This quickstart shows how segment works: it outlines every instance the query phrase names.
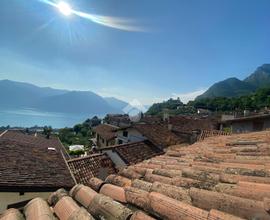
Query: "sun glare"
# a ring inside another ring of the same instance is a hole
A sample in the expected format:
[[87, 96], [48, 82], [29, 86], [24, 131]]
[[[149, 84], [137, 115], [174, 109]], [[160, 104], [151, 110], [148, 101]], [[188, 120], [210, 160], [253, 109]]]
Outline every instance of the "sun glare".
[[[88, 20], [100, 25], [106, 26], [108, 27], [126, 31], [138, 31], [136, 32], [147, 31], [142, 27], [140, 27], [135, 24], [133, 20], [127, 19], [108, 16], [104, 16], [88, 13], [73, 9], [66, 1], [69, 1], [67, 0], [37, 0], [39, 1], [54, 7], [59, 10], [59, 12], [65, 16], [69, 16], [72, 15], [80, 17]], [[57, 1], [56, 3], [54, 2]]]
[[72, 11], [72, 10], [69, 4], [65, 2], [59, 2], [57, 6], [60, 12], [66, 16], [67, 16], [71, 15]]

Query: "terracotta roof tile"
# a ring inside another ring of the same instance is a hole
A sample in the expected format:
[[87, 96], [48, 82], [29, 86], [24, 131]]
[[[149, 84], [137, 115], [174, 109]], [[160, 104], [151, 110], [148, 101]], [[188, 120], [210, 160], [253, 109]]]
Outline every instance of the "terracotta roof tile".
[[76, 179], [77, 183], [81, 183], [87, 185], [89, 184], [89, 180], [93, 177], [98, 177], [104, 179], [109, 175], [112, 174], [116, 173], [116, 170], [114, 164], [110, 158], [105, 154], [94, 154], [85, 157], [77, 158], [69, 160], [68, 163], [69, 166]]
[[[270, 219], [270, 197], [269, 193], [270, 185], [268, 174], [268, 156], [241, 156], [241, 161], [231, 161], [237, 158], [237, 152], [233, 149], [236, 145], [231, 143], [237, 142], [237, 147], [242, 145], [243, 141], [253, 141], [259, 152], [264, 151], [266, 144], [270, 144], [270, 132], [260, 132], [241, 135], [214, 137], [187, 147], [175, 146], [173, 151], [182, 153], [178, 156], [170, 156], [169, 150], [165, 155], [159, 156], [121, 170], [118, 174], [111, 175], [104, 181], [94, 178], [89, 181], [92, 188], [80, 185], [75, 186], [69, 193], [72, 198], [68, 197], [61, 191], [56, 192], [55, 198], [52, 204], [59, 220], [68, 218], [61, 214], [67, 210], [77, 210], [81, 206], [95, 218], [132, 220], [150, 219], [223, 220], [260, 219]], [[227, 149], [235, 158], [228, 157], [221, 151], [215, 149]], [[65, 203], [56, 211], [64, 197], [71, 202]], [[76, 209], [68, 208], [73, 201], [77, 203]], [[227, 174], [228, 169], [233, 169], [235, 173]], [[149, 165], [159, 166], [149, 170]], [[172, 170], [171, 165], [178, 169]], [[74, 211], [74, 216], [79, 214]]]
[[144, 136], [150, 141], [157, 146], [158, 146], [162, 148], [169, 147], [167, 146], [178, 144], [185, 142], [187, 141], [179, 137], [169, 130], [167, 126], [164, 126], [156, 124], [135, 124], [131, 127], [133, 127], [136, 129]]
[[115, 138], [116, 136], [116, 132], [118, 128], [118, 127], [108, 124], [101, 124], [93, 128], [93, 131], [99, 134], [100, 136], [106, 140], [110, 140]]
[[187, 116], [172, 116], [168, 118], [168, 123], [172, 125], [172, 130], [179, 132], [190, 133], [193, 131], [198, 130], [213, 130], [217, 128], [217, 124], [214, 120], [206, 118], [202, 118]]

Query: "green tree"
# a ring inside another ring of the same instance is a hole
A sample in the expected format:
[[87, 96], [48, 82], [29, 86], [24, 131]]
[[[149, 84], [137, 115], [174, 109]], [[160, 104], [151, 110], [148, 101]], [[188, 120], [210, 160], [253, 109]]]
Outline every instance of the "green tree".
[[43, 133], [46, 137], [47, 138], [49, 139], [51, 135], [52, 131], [52, 127], [50, 126], [44, 126], [43, 131]]

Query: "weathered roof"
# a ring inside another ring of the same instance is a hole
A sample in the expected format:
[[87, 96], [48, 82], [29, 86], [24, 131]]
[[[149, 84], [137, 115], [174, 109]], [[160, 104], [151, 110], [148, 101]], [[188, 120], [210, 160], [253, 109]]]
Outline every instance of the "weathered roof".
[[68, 164], [78, 184], [79, 183], [85, 184], [87, 185], [89, 181], [92, 177], [105, 178], [109, 175], [112, 174], [116, 173], [116, 171], [113, 163], [109, 157], [105, 154], [93, 154], [88, 156], [74, 159], [68, 160]]
[[214, 120], [207, 118], [196, 117], [186, 116], [171, 116], [170, 118], [169, 116], [168, 124], [171, 124], [172, 126], [172, 130], [178, 132], [191, 133], [192, 131], [199, 130], [211, 130], [216, 129], [216, 123]]
[[163, 126], [158, 124], [135, 124], [131, 126], [137, 130], [150, 141], [155, 145], [163, 148], [168, 146], [178, 144], [184, 142], [184, 140], [180, 138], [172, 132], [169, 130], [167, 126]]
[[107, 114], [104, 119], [107, 124], [108, 122], [108, 124], [120, 127], [125, 127], [131, 124], [131, 122], [130, 118], [128, 114]]
[[[109, 175], [105, 181], [93, 178], [89, 181], [89, 186], [77, 185], [69, 192], [69, 197], [62, 189], [52, 194], [48, 200], [52, 210], [60, 220], [76, 219], [129, 219], [133, 220], [148, 219], [169, 219], [176, 220], [180, 219], [189, 220], [230, 220], [253, 219], [270, 219], [269, 213], [270, 209], [270, 176], [269, 172], [270, 158], [270, 132], [263, 132], [207, 138], [203, 141], [187, 147], [180, 146], [172, 146], [165, 154], [121, 170], [117, 175]], [[24, 212], [31, 216], [35, 215], [39, 216], [48, 210], [49, 205], [39, 200], [39, 206], [43, 205], [43, 209], [25, 207]], [[52, 212], [48, 211], [47, 215], [51, 216]], [[38, 204], [34, 200], [31, 205]], [[21, 215], [11, 210], [16, 215]], [[10, 217], [4, 220], [14, 219]]]
[[148, 124], [162, 124], [163, 122], [162, 117], [156, 116], [145, 116], [141, 118], [140, 121], [140, 122], [144, 122]]
[[19, 131], [7, 131], [0, 136], [0, 148], [1, 152], [0, 157], [0, 191], [52, 191], [60, 187], [69, 188], [74, 185], [74, 181], [63, 156], [61, 144], [57, 138], [48, 139], [38, 136], [33, 136], [25, 134]]
[[133, 142], [125, 144], [111, 146], [99, 150], [103, 152], [110, 149], [117, 153], [124, 162], [128, 165], [135, 164], [158, 155], [163, 154], [163, 151], [158, 148], [155, 146], [150, 142], [146, 140], [145, 141]]
[[103, 138], [106, 140], [110, 140], [115, 138], [116, 136], [116, 132], [118, 128], [118, 127], [112, 125], [106, 124], [101, 124], [97, 126], [92, 129]]

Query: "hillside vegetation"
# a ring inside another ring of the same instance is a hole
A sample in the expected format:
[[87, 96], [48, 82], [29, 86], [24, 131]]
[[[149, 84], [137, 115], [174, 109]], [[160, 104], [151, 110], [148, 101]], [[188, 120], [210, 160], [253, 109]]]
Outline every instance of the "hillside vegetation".
[[270, 85], [270, 64], [264, 64], [256, 69], [256, 70], [245, 79], [244, 80], [240, 80], [234, 77], [235, 78], [229, 78], [222, 81], [218, 82], [213, 85], [204, 93], [196, 98], [197, 100], [200, 99], [210, 98], [221, 97], [238, 97], [251, 94], [252, 93], [258, 89], [263, 88], [269, 87]]
[[266, 107], [270, 107], [270, 87], [264, 88], [259, 89], [255, 92], [249, 95], [238, 97], [232, 97], [230, 98], [224, 97], [208, 98], [191, 101], [185, 106], [179, 99], [175, 100], [171, 99], [162, 103], [157, 103], [152, 105], [148, 110], [147, 114], [152, 115], [160, 115], [164, 112], [168, 111], [173, 114], [177, 115], [178, 114], [193, 114], [197, 112], [196, 109], [200, 108], [218, 112], [227, 112], [238, 111], [240, 112], [244, 110], [260, 110]]

